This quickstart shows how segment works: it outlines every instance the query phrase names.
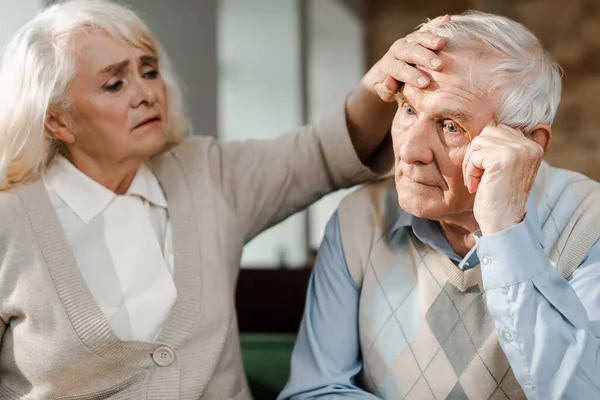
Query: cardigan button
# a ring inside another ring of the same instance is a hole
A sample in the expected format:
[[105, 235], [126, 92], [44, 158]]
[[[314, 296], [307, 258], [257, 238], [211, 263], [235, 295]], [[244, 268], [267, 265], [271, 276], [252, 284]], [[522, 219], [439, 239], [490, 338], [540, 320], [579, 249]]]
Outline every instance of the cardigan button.
[[175, 354], [173, 350], [166, 346], [158, 346], [152, 354], [152, 358], [156, 365], [162, 367], [166, 367], [171, 366], [175, 359]]

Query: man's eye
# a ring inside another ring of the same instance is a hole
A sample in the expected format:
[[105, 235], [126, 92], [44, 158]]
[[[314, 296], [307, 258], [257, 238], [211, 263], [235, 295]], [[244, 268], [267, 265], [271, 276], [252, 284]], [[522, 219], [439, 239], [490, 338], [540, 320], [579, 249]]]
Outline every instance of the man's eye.
[[415, 113], [414, 109], [410, 106], [404, 106], [405, 110], [405, 112], [409, 115], [414, 115]]
[[460, 130], [455, 124], [451, 123], [447, 123], [446, 122], [445, 127], [450, 133], [458, 133]]

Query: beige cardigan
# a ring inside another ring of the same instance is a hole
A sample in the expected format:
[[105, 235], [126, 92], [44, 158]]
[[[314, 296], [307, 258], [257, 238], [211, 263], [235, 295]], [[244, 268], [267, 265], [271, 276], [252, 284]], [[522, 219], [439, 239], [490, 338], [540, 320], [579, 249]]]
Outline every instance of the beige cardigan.
[[242, 367], [234, 301], [234, 292], [243, 245], [260, 232], [332, 191], [371, 179], [391, 166], [389, 147], [377, 158], [377, 164], [367, 168], [357, 158], [347, 132], [344, 114], [341, 110], [315, 126], [309, 126], [274, 140], [241, 142], [222, 144], [205, 136], [192, 138], [152, 159], [150, 164], [166, 193], [173, 232], [175, 263], [174, 279], [179, 296], [156, 343], [119, 341], [94, 300], [79, 270], [43, 184], [39, 181], [0, 193], [0, 331], [2, 338], [0, 350], [0, 399], [251, 399]]

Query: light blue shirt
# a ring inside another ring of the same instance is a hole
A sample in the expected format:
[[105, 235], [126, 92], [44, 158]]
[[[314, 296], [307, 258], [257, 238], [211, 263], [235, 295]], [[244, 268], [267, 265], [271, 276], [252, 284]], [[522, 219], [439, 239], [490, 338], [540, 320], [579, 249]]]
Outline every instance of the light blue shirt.
[[[430, 221], [410, 216], [399, 217], [392, 230], [410, 226], [419, 239], [447, 255], [461, 268], [466, 269], [478, 264], [482, 260], [482, 275], [489, 311], [494, 320], [500, 341], [515, 375], [529, 399], [600, 399], [600, 241], [594, 245], [577, 270], [567, 281], [553, 268], [541, 246], [541, 229], [532, 195], [527, 204], [527, 215], [522, 223], [500, 232], [477, 238], [476, 250], [463, 259], [453, 251], [437, 225]], [[361, 389], [357, 381], [362, 365], [358, 332], [358, 308], [360, 291], [349, 274], [342, 247], [337, 214], [334, 214], [328, 225], [309, 284], [304, 316], [292, 358], [290, 379], [278, 399], [377, 399], [377, 397]]]

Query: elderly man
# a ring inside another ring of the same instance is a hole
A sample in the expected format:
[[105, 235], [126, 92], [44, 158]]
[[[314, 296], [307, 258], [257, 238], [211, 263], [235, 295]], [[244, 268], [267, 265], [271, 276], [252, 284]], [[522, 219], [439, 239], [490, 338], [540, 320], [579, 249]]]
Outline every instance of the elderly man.
[[439, 71], [421, 69], [432, 81], [426, 90], [404, 85], [397, 95], [398, 107], [392, 129], [395, 157], [394, 177], [364, 187], [346, 198], [330, 221], [310, 283], [305, 314], [292, 359], [291, 377], [280, 398], [444, 399], [600, 399], [600, 184], [576, 173], [552, 168], [541, 160], [551, 145], [551, 125], [560, 99], [560, 69], [527, 28], [507, 18], [479, 13], [455, 16], [443, 26], [425, 24], [425, 28], [447, 40], [438, 56], [445, 66]]

